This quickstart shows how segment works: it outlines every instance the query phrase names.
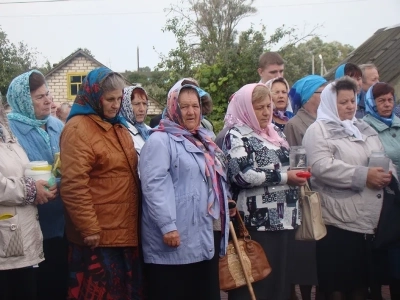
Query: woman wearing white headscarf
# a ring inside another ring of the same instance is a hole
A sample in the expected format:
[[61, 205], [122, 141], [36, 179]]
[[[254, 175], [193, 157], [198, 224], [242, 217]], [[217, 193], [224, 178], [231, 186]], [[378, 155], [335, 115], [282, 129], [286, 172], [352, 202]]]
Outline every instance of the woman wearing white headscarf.
[[[376, 132], [364, 121], [355, 119], [357, 86], [355, 81], [348, 77], [344, 77], [328, 85], [321, 94], [321, 102], [317, 112], [317, 120], [308, 129], [303, 139], [312, 173], [312, 187], [321, 194], [323, 218], [327, 228], [327, 236], [317, 242], [317, 264], [319, 288], [328, 300], [352, 300], [365, 299], [367, 287], [376, 274], [371, 273], [374, 263], [372, 252], [372, 243], [374, 235], [374, 230], [378, 224], [385, 187], [391, 182], [392, 172], [386, 173], [382, 167], [368, 167], [368, 159], [373, 151], [383, 151], [383, 147]], [[391, 163], [391, 170], [395, 170]]]

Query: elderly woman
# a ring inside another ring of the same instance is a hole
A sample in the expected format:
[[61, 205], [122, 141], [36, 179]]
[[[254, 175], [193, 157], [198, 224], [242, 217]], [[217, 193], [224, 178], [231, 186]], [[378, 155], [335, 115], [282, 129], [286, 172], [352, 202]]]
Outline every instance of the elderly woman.
[[284, 129], [284, 133], [290, 146], [302, 146], [302, 140], [307, 129], [316, 119], [317, 115], [317, 110], [320, 103], [320, 95], [327, 82], [324, 78], [318, 75], [309, 75], [297, 81], [292, 87], [289, 93], [289, 97], [291, 101], [295, 116], [289, 120]]
[[[400, 119], [393, 113], [395, 101], [394, 92], [394, 88], [388, 84], [383, 82], [379, 82], [372, 86], [367, 92], [365, 100], [366, 116], [362, 119], [378, 132], [378, 135], [383, 145], [385, 152], [397, 168], [397, 175], [400, 179]], [[392, 299], [400, 299], [400, 247], [398, 245], [389, 251], [389, 253], [391, 264], [391, 279], [390, 290]]]
[[[298, 209], [298, 186], [306, 183], [305, 179], [296, 176], [296, 171], [289, 171], [289, 147], [281, 131], [277, 132], [271, 123], [273, 114], [270, 91], [264, 84], [247, 84], [239, 90], [229, 104], [225, 121], [225, 126], [229, 129], [224, 137], [223, 149], [227, 156], [228, 162], [228, 178], [233, 186], [234, 196], [239, 212], [244, 215], [245, 226], [251, 231], [251, 237], [262, 245], [271, 265], [273, 272], [265, 279], [253, 284], [257, 299], [288, 300], [290, 292], [290, 285], [288, 265], [289, 253], [289, 241], [294, 238], [294, 230], [300, 223]], [[250, 299], [246, 286], [229, 292], [229, 300], [243, 300]]]
[[136, 86], [131, 86], [124, 89], [124, 94], [120, 113], [127, 121], [129, 131], [132, 137], [137, 154], [139, 155], [142, 148], [149, 136], [149, 129], [151, 128], [144, 123], [147, 115], [148, 103], [148, 96], [146, 92], [142, 87]]
[[289, 90], [289, 84], [285, 79], [281, 77], [277, 77], [268, 81], [266, 85], [271, 91], [273, 106], [273, 110], [272, 123], [276, 125], [279, 129], [283, 131], [289, 119], [293, 117], [293, 113], [287, 109], [291, 106], [289, 100], [288, 94]]
[[228, 188], [225, 181], [224, 156], [220, 149], [214, 144], [209, 135], [209, 131], [200, 126], [201, 116], [201, 102], [197, 87], [193, 85], [183, 85], [171, 93], [168, 99], [165, 118], [161, 120], [159, 128], [152, 134], [144, 146], [139, 164], [143, 191], [142, 232], [143, 252], [147, 270], [149, 294], [149, 300], [170, 300], [191, 298], [212, 300], [220, 299], [219, 284], [219, 255], [225, 255], [228, 237]]
[[[7, 99], [12, 109], [8, 116], [11, 129], [28, 156], [30, 161], [46, 161], [50, 164], [54, 164], [54, 155], [60, 151], [59, 140], [63, 125], [61, 121], [50, 115], [51, 111], [52, 99], [44, 77], [39, 71], [33, 70], [17, 77], [13, 80], [7, 93]], [[38, 299], [58, 299], [65, 298], [67, 287], [67, 276], [68, 272], [67, 257], [67, 243], [64, 237], [65, 225], [63, 206], [61, 199], [58, 195], [55, 200], [38, 207], [40, 224], [44, 239], [43, 244], [45, 260], [40, 265], [38, 277]]]
[[54, 186], [50, 191], [45, 188], [51, 188], [45, 181], [39, 180], [35, 182], [32, 178], [24, 176], [25, 165], [29, 162], [28, 157], [16, 140], [9, 129], [3, 105], [0, 96], [0, 299], [37, 299], [37, 266], [44, 258], [41, 232], [36, 205], [45, 203], [55, 198], [56, 190]]
[[73, 105], [61, 138], [61, 155], [62, 167], [61, 192], [66, 212], [66, 232], [70, 243], [69, 254], [69, 263], [70, 277], [68, 299], [142, 299], [140, 262], [138, 244], [138, 223], [140, 192], [140, 186], [137, 170], [138, 158], [125, 119], [119, 116], [119, 112], [123, 95], [124, 81], [121, 75], [104, 67], [90, 71], [84, 80]]
[[[284, 133], [290, 146], [301, 146], [304, 135], [308, 127], [316, 120], [318, 107], [320, 103], [320, 95], [327, 81], [322, 77], [318, 75], [309, 75], [295, 82], [290, 91], [289, 95], [295, 115], [294, 117], [289, 120], [284, 129]], [[293, 264], [291, 275], [293, 284], [299, 284], [303, 300], [311, 299], [311, 290], [313, 285], [317, 286], [317, 276], [315, 250], [315, 242], [293, 241], [291, 260]], [[292, 299], [295, 292], [293, 286], [292, 293]]]
[[327, 235], [317, 242], [317, 262], [319, 289], [324, 293], [326, 299], [345, 300], [365, 299], [368, 283], [373, 287], [374, 282], [368, 282], [373, 266], [372, 243], [374, 235], [374, 231], [377, 227], [382, 206], [383, 194], [383, 188], [389, 184], [392, 177], [391, 172], [387, 173], [380, 167], [368, 167], [368, 161], [372, 151], [382, 151], [383, 147], [375, 130], [363, 121], [355, 119], [357, 83], [347, 76], [328, 85], [321, 94], [321, 103], [318, 109], [317, 121], [309, 127], [303, 139], [313, 176], [312, 181], [312, 188], [319, 192], [322, 197], [322, 208], [323, 218], [327, 228]]

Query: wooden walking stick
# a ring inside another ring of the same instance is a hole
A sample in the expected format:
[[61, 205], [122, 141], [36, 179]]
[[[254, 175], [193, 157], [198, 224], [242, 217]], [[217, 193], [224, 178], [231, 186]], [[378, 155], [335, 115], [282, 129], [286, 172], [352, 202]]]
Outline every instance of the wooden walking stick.
[[[230, 230], [234, 246], [239, 259], [240, 264], [242, 268], [249, 292], [252, 300], [256, 300], [256, 299], [252, 285], [250, 281], [250, 279], [246, 271], [245, 272], [245, 267], [243, 259], [241, 253], [237, 237], [235, 231], [232, 221], [230, 221], [229, 227], [230, 225]], [[238, 210], [237, 213], [239, 213]]]

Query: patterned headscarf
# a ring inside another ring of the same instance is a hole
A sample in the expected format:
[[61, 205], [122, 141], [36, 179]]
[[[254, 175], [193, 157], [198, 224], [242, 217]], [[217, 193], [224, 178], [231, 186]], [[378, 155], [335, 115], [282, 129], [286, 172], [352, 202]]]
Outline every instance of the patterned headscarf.
[[324, 78], [318, 75], [309, 75], [302, 78], [295, 83], [292, 87], [289, 93], [289, 97], [293, 108], [293, 112], [296, 113], [304, 104], [308, 102], [315, 92], [319, 88], [327, 82]]
[[209, 193], [207, 209], [210, 215], [215, 219], [223, 218], [221, 224], [224, 224], [225, 212], [221, 178], [226, 176], [225, 172], [224, 155], [218, 147], [208, 135], [208, 131], [200, 126], [200, 118], [197, 127], [193, 132], [186, 129], [182, 118], [182, 114], [179, 107], [178, 98], [182, 88], [193, 88], [197, 93], [197, 87], [193, 85], [185, 85], [170, 93], [167, 103], [167, 109], [165, 117], [160, 122], [158, 129], [152, 129], [155, 131], [166, 132], [176, 136], [182, 136], [188, 140], [204, 153], [206, 165], [205, 171], [210, 193]]
[[266, 86], [262, 83], [257, 83], [255, 84], [248, 84], [244, 86], [236, 92], [233, 98], [229, 103], [227, 111], [224, 122], [225, 122], [225, 127], [231, 128], [235, 126], [242, 126], [244, 125], [249, 127], [256, 133], [268, 141], [277, 146], [284, 146], [285, 148], [289, 148], [287, 141], [279, 135], [277, 131], [276, 132], [275, 127], [272, 123], [271, 125], [273, 113], [272, 104], [271, 107], [269, 124], [266, 129], [261, 129], [253, 108], [252, 101], [252, 93], [256, 86]]
[[[120, 113], [126, 120], [135, 126], [141, 136], [145, 141], [148, 139], [149, 135], [149, 131], [144, 122], [140, 123], [136, 121], [136, 119], [132, 106], [131, 101], [131, 97], [134, 90], [139, 89], [143, 91], [146, 97], [147, 102], [148, 104], [148, 97], [147, 93], [142, 87], [136, 86], [131, 86], [124, 88], [124, 93]], [[147, 112], [146, 110], [146, 114], [147, 116]]]
[[2, 100], [1, 93], [0, 94], [0, 136], [0, 142], [5, 142], [6, 140], [6, 134], [4, 131], [4, 130], [8, 131], [9, 135], [10, 135], [12, 140], [15, 140], [15, 138], [12, 133], [9, 127], [5, 111]]
[[[393, 109], [391, 116], [389, 118], [380, 116], [377, 110], [376, 102], [374, 97], [373, 94], [373, 90], [374, 86], [379, 83], [375, 83], [374, 85], [369, 88], [366, 94], [365, 101], [365, 109], [367, 114], [370, 114], [375, 118], [379, 120], [385, 124], [389, 127], [391, 127], [395, 113]], [[394, 101], [396, 103], [395, 98]]]
[[48, 147], [50, 148], [50, 138], [47, 132], [43, 129], [41, 127], [46, 124], [50, 115], [43, 119], [42, 120], [36, 119], [34, 108], [30, 92], [29, 80], [31, 73], [38, 73], [43, 76], [38, 70], [34, 70], [24, 73], [13, 79], [8, 89], [7, 96], [7, 100], [13, 110], [7, 115], [9, 119], [18, 121], [33, 127], [42, 137], [45, 141]]
[[102, 105], [100, 100], [103, 96], [103, 92], [100, 87], [100, 83], [108, 76], [115, 73], [109, 69], [105, 67], [100, 67], [89, 72], [85, 78], [73, 104], [69, 115], [67, 119], [67, 122], [73, 117], [77, 115], [90, 115], [92, 114], [99, 115], [103, 120], [112, 124], [116, 124], [120, 123], [126, 127], [128, 127], [126, 120], [117, 113], [115, 117], [111, 119], [105, 118]]
[[[287, 101], [287, 105], [285, 111], [281, 111], [277, 110], [274, 106], [273, 113], [273, 115], [278, 118], [282, 120], [287, 122], [289, 119], [288, 115], [287, 117], [287, 111], [292, 112], [292, 109], [289, 97], [288, 97]], [[276, 77], [266, 82], [265, 84], [270, 90], [272, 94], [272, 87], [275, 82], [282, 82], [286, 85], [287, 93], [289, 93], [289, 89], [290, 89], [288, 82], [282, 77]]]

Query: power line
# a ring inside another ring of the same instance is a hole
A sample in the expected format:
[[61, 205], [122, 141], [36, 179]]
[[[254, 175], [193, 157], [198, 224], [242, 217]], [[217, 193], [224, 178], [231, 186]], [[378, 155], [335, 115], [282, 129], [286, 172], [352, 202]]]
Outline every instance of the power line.
[[336, 4], [346, 3], [361, 2], [365, 2], [369, 0], [346, 0], [344, 1], [338, 1], [320, 2], [313, 2], [305, 3], [287, 4], [269, 5], [263, 5], [256, 7], [258, 8], [262, 8], [283, 7], [300, 6], [317, 5]]
[[[0, 15], [1, 18], [14, 18], [47, 17], [67, 17], [92, 16], [128, 15], [153, 14], [161, 14], [165, 11], [137, 11], [135, 12], [115, 12], [93, 13], [80, 13], [58, 14], [45, 14], [23, 15], [14, 15], [10, 16], [4, 15]], [[266, 5], [259, 6], [256, 8], [267, 8], [290, 7], [300, 6], [317, 5], [340, 4], [359, 2], [365, 2], [369, 0], [347, 0], [343, 1], [317, 2], [290, 4]], [[34, 0], [36, 1], [28, 2], [20, 1], [20, 3], [33, 3], [56, 2], [69, 2], [73, 1], [78, 2], [91, 1], [95, 0]], [[0, 2], [0, 4], [15, 3], [19, 3], [17, 2]]]
[[22, 1], [4, 2], [0, 2], [0, 5], [18, 4], [26, 4], [43, 3], [62, 2], [67, 2], [76, 1], [80, 2], [89, 1], [95, 1], [93, 0], [35, 0], [33, 1]]

